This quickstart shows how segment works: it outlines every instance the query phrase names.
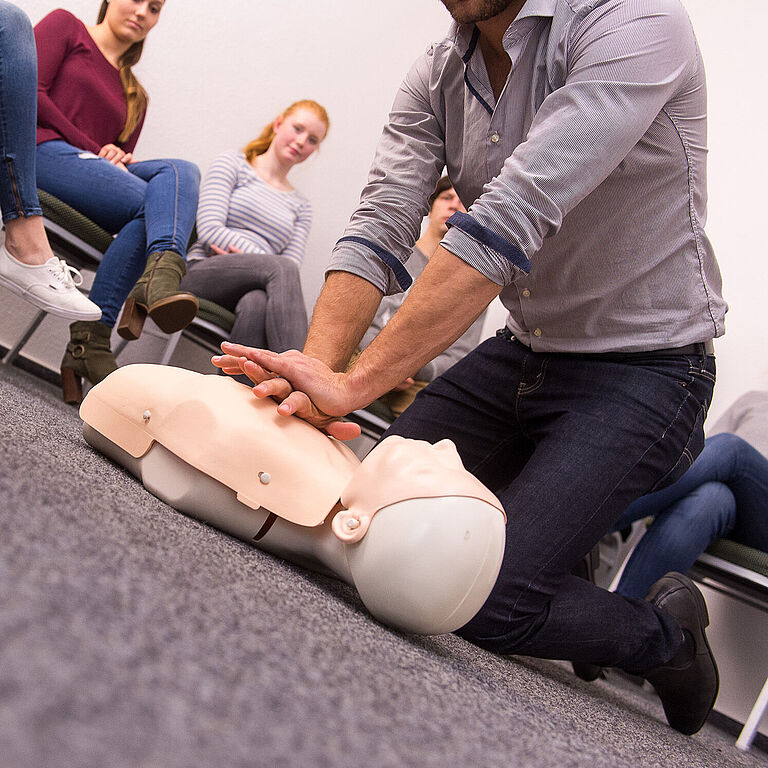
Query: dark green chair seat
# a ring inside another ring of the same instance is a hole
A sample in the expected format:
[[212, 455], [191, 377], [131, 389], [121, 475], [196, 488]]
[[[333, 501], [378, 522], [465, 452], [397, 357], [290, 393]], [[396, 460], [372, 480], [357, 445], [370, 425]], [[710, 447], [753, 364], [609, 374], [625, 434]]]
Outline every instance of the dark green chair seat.
[[[713, 544], [706, 552], [699, 556], [689, 575], [704, 585], [721, 593], [764, 612], [768, 612], [768, 554], [760, 550], [726, 539], [721, 539]], [[749, 749], [768, 705], [768, 679], [766, 679], [762, 690], [758, 696], [736, 742], [738, 748], [744, 750]]]
[[721, 539], [713, 544], [706, 552], [711, 555], [738, 566], [754, 572], [768, 578], [768, 553], [727, 539]]
[[229, 333], [231, 331], [235, 321], [235, 314], [215, 303], [203, 298], [199, 298], [198, 318], [224, 329]]
[[113, 238], [111, 234], [79, 212], [52, 195], [38, 188], [38, 194], [44, 218], [53, 224], [57, 225], [103, 254], [112, 242]]

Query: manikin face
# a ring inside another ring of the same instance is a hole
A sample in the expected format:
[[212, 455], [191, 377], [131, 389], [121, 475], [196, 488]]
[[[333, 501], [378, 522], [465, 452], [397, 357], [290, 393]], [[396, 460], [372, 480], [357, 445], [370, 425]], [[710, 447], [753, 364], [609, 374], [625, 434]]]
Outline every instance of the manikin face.
[[326, 134], [326, 126], [311, 109], [299, 108], [286, 117], [279, 116], [273, 123], [275, 133], [271, 147], [279, 159], [292, 165], [301, 163], [316, 151]]
[[459, 23], [467, 24], [485, 21], [497, 15], [503, 11], [515, 1], [513, 0], [441, 0], [454, 19]]
[[[461, 496], [479, 499], [487, 502], [503, 512], [500, 502], [490, 491], [464, 468], [455, 446], [450, 440], [443, 440], [433, 445], [425, 441], [408, 439], [397, 436], [390, 436], [377, 445], [366, 457], [356, 470], [341, 496], [342, 504], [347, 508], [334, 518], [333, 529], [339, 538], [346, 541], [359, 540], [364, 534], [373, 515], [387, 506], [409, 499]], [[348, 521], [353, 518], [354, 522], [349, 526]]]
[[117, 39], [132, 44], [143, 40], [158, 21], [165, 0], [110, 0], [104, 20]]
[[440, 194], [434, 201], [429, 213], [430, 226], [438, 227], [442, 235], [447, 231], [446, 221], [456, 212], [467, 212], [454, 189], [451, 187]]

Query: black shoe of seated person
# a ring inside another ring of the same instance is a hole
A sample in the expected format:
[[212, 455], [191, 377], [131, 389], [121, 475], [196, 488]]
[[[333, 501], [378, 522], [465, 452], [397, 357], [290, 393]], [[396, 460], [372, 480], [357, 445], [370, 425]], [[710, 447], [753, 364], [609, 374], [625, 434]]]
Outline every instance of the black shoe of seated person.
[[702, 594], [689, 578], [679, 573], [671, 572], [660, 579], [651, 587], [645, 599], [672, 615], [681, 626], [685, 637], [684, 645], [668, 663], [643, 675], [655, 689], [661, 700], [669, 725], [683, 734], [692, 735], [701, 729], [714, 705], [719, 689], [719, 678], [717, 666], [706, 637], [705, 629], [709, 623], [707, 608]]
[[[595, 582], [594, 573], [599, 565], [600, 560], [598, 543], [573, 569], [572, 575], [582, 578], [593, 583]], [[575, 675], [584, 681], [591, 682], [605, 677], [602, 667], [596, 664], [585, 662], [573, 661], [572, 666]]]

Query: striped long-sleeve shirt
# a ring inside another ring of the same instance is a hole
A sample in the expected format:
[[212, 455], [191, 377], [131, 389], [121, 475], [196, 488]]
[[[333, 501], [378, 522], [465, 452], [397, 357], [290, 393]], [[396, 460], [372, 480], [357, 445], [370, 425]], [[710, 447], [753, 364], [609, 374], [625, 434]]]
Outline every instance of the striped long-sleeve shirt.
[[725, 309], [718, 266], [706, 232], [706, 95], [703, 63], [689, 19], [679, 0], [528, 0], [502, 38], [512, 66], [501, 94], [496, 98], [486, 69], [476, 25], [453, 25], [449, 36], [417, 60], [398, 92], [359, 205], [335, 249], [328, 268], [357, 274], [390, 295], [406, 288], [411, 280], [403, 265], [415, 240], [431, 194], [444, 167], [467, 210], [453, 214], [442, 246], [500, 286], [510, 332], [533, 351], [569, 353], [631, 352], [683, 346], [723, 335]]
[[218, 156], [214, 161], [201, 187], [197, 218], [197, 241], [188, 253], [188, 260], [200, 259], [212, 255], [210, 244], [226, 250], [232, 246], [244, 253], [268, 253], [282, 255], [300, 265], [304, 257], [304, 251], [311, 224], [312, 214], [310, 202], [298, 192], [278, 190], [264, 182], [246, 160], [242, 153], [228, 151]]

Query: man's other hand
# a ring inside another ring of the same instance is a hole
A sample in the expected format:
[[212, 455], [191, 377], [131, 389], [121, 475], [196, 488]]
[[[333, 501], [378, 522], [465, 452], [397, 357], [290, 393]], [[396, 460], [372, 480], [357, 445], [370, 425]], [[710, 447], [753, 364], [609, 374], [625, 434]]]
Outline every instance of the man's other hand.
[[212, 363], [230, 375], [245, 374], [254, 383], [253, 392], [257, 398], [271, 397], [279, 403], [277, 410], [281, 415], [295, 415], [339, 440], [350, 440], [360, 435], [360, 428], [357, 424], [341, 421], [340, 417], [356, 407], [348, 391], [344, 374], [334, 372], [322, 362], [294, 350], [279, 354], [274, 352], [223, 342], [221, 346], [225, 355], [212, 357]]

